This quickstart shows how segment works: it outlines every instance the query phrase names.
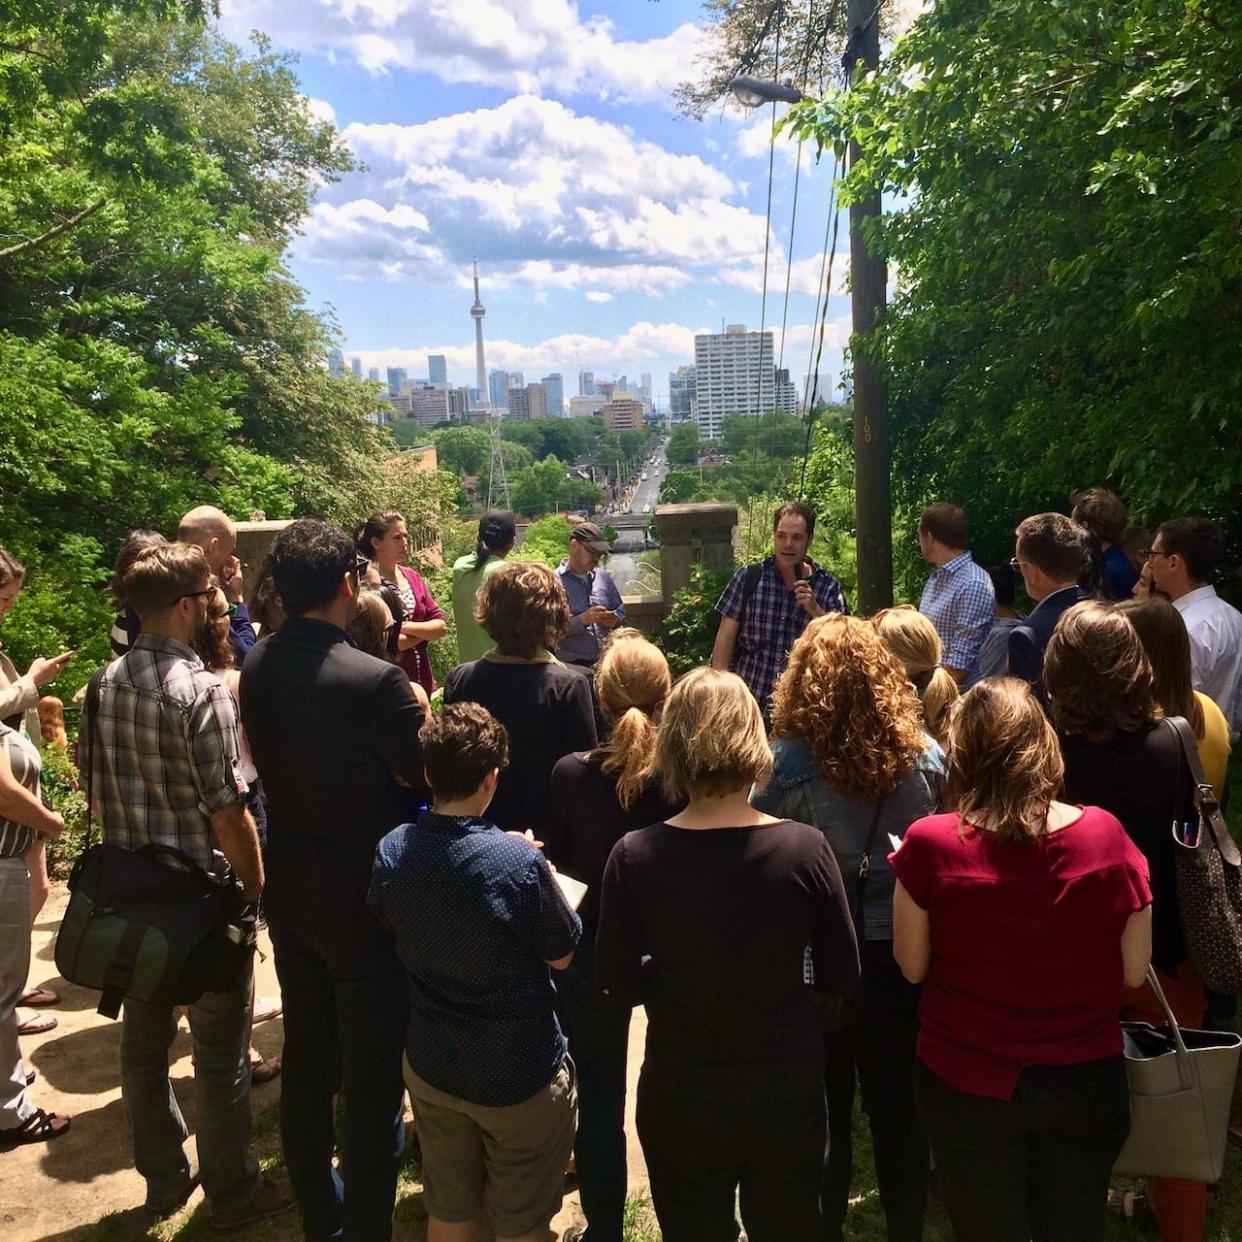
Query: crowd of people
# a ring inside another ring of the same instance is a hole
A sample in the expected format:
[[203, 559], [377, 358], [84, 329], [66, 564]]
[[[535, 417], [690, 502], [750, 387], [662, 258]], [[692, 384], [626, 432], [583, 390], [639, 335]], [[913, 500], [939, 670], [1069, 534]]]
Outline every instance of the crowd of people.
[[[1205, 991], [1183, 935], [1169, 824], [1197, 817], [1195, 782], [1169, 717], [1187, 719], [1218, 797], [1242, 718], [1242, 617], [1212, 587], [1223, 549], [1219, 528], [1194, 516], [1135, 533], [1117, 496], [1098, 488], [1073, 496], [1073, 516], [1044, 512], [1019, 522], [1009, 565], [976, 566], [963, 509], [938, 502], [921, 515], [918, 547], [932, 569], [919, 604], [851, 617], [840, 582], [810, 557], [816, 514], [796, 501], [775, 513], [772, 556], [736, 572], [722, 596], [712, 664], [674, 681], [662, 650], [625, 622], [624, 604], [601, 561], [610, 546], [594, 523], [573, 525], [559, 569], [518, 559], [513, 514], [485, 513], [475, 549], [452, 567], [460, 662], [447, 677], [438, 711], [428, 646], [444, 637], [446, 617], [408, 558], [407, 526], [399, 512], [375, 513], [354, 533], [309, 517], [279, 533], [257, 581], [246, 591], [232, 522], [210, 507], [187, 513], [174, 540], [136, 530], [118, 555], [112, 663], [91, 682], [79, 734], [79, 767], [104, 841], [131, 849], [158, 842], [262, 905], [274, 948], [284, 1022], [280, 1117], [287, 1181], [263, 1175], [250, 1148], [252, 969], [187, 1006], [194, 1051], [199, 1169], [185, 1157], [186, 1126], [167, 1078], [175, 1008], [126, 999], [119, 1074], [148, 1212], [162, 1218], [203, 1187], [212, 1225], [230, 1230], [296, 1206], [309, 1242], [389, 1238], [411, 1103], [431, 1242], [543, 1239], [561, 1204], [571, 1157], [587, 1225], [562, 1236], [622, 1242], [626, 1202], [626, 1077], [631, 1009], [645, 1006], [648, 1034], [637, 1094], [637, 1132], [665, 1242], [808, 1242], [843, 1239], [855, 1175], [850, 1123], [860, 1092], [889, 1239], [921, 1240], [932, 1185], [964, 1242], [1098, 1238], [1110, 1200], [1110, 1173], [1130, 1127], [1120, 1016], [1163, 1021], [1147, 977], [1152, 966], [1180, 1022], [1196, 1027], [1230, 1021], [1232, 999]], [[63, 1135], [71, 1119], [38, 1108], [18, 1042], [17, 1007], [28, 984], [31, 919], [47, 892], [41, 846], [63, 823], [40, 799], [36, 701], [68, 656], [17, 669], [0, 658], [0, 1150]], [[1153, 1177], [1146, 1196], [1163, 1240], [1203, 1238], [1207, 1185]], [[0, 619], [21, 589], [25, 569], [0, 550]], [[1033, 607], [1016, 610], [1018, 578]]]

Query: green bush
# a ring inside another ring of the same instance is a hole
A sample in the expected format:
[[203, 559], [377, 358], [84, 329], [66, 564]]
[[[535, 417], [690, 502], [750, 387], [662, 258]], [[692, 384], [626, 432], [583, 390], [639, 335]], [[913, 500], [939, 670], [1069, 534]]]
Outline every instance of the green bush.
[[709, 663], [719, 620], [714, 607], [734, 571], [732, 567], [721, 570], [709, 570], [696, 565], [691, 572], [691, 584], [675, 593], [659, 632], [658, 642], [664, 651], [675, 677]]
[[47, 858], [49, 874], [53, 879], [65, 878], [77, 857], [87, 845], [99, 840], [98, 824], [92, 825], [88, 840], [87, 802], [79, 781], [79, 773], [69, 751], [61, 744], [48, 744], [42, 750], [42, 790], [52, 805], [65, 819], [65, 827], [61, 835], [47, 842]]

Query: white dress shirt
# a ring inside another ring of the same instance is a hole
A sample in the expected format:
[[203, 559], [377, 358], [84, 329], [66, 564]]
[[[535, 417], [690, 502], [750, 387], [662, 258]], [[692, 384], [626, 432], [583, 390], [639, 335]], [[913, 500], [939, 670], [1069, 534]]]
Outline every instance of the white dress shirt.
[[1218, 596], [1214, 586], [1206, 585], [1193, 590], [1173, 601], [1183, 618], [1189, 635], [1194, 687], [1211, 697], [1221, 709], [1235, 738], [1242, 732], [1242, 613]]

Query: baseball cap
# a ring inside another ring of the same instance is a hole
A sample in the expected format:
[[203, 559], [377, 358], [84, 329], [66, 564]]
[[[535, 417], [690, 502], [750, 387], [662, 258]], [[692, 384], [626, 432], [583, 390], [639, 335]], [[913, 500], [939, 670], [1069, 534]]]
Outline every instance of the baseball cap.
[[603, 531], [597, 524], [584, 521], [575, 525], [571, 533], [573, 538], [598, 553], [607, 553], [612, 551], [612, 546], [607, 540]]

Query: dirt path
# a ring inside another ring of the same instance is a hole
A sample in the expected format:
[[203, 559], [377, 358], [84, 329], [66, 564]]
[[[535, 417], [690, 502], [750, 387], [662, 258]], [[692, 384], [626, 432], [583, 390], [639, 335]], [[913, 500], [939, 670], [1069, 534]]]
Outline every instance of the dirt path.
[[[53, 961], [53, 940], [68, 893], [58, 884], [40, 916], [33, 938], [32, 984], [49, 986], [61, 994], [62, 1003], [49, 1011], [59, 1019], [55, 1031], [22, 1039], [23, 1054], [40, 1075], [32, 1089], [35, 1105], [73, 1117], [70, 1133], [52, 1143], [31, 1145], [0, 1153], [0, 1237], [6, 1242], [82, 1242], [89, 1238], [113, 1240], [181, 1236], [183, 1222], [202, 1215], [202, 1194], [197, 1192], [182, 1215], [151, 1234], [135, 1209], [144, 1199], [144, 1183], [132, 1168], [132, 1149], [119, 1087], [119, 1024], [95, 1014], [98, 996], [60, 980]], [[645, 1035], [645, 1018], [639, 1010], [631, 1027], [628, 1125], [631, 1184], [637, 1189], [644, 1185], [645, 1171], [633, 1123], [634, 1091]], [[172, 1047], [171, 1078], [192, 1135], [195, 1128], [190, 1037], [183, 1024]], [[261, 1157], [279, 1155], [274, 1116], [280, 1089], [278, 1082], [255, 1088], [256, 1148]], [[402, 1179], [396, 1238], [412, 1240], [423, 1237], [421, 1198], [417, 1181]], [[295, 1212], [270, 1225], [236, 1235], [280, 1242], [301, 1238]], [[283, 1037], [280, 1019], [256, 1027], [255, 1044], [264, 1055], [279, 1055]], [[273, 995], [278, 991], [270, 946], [264, 934], [261, 944], [267, 958], [256, 962], [259, 994]], [[553, 1227], [560, 1229], [582, 1221], [576, 1195], [569, 1196]], [[94, 1226], [113, 1213], [125, 1213], [102, 1230]], [[192, 1224], [185, 1235], [201, 1236]]]

